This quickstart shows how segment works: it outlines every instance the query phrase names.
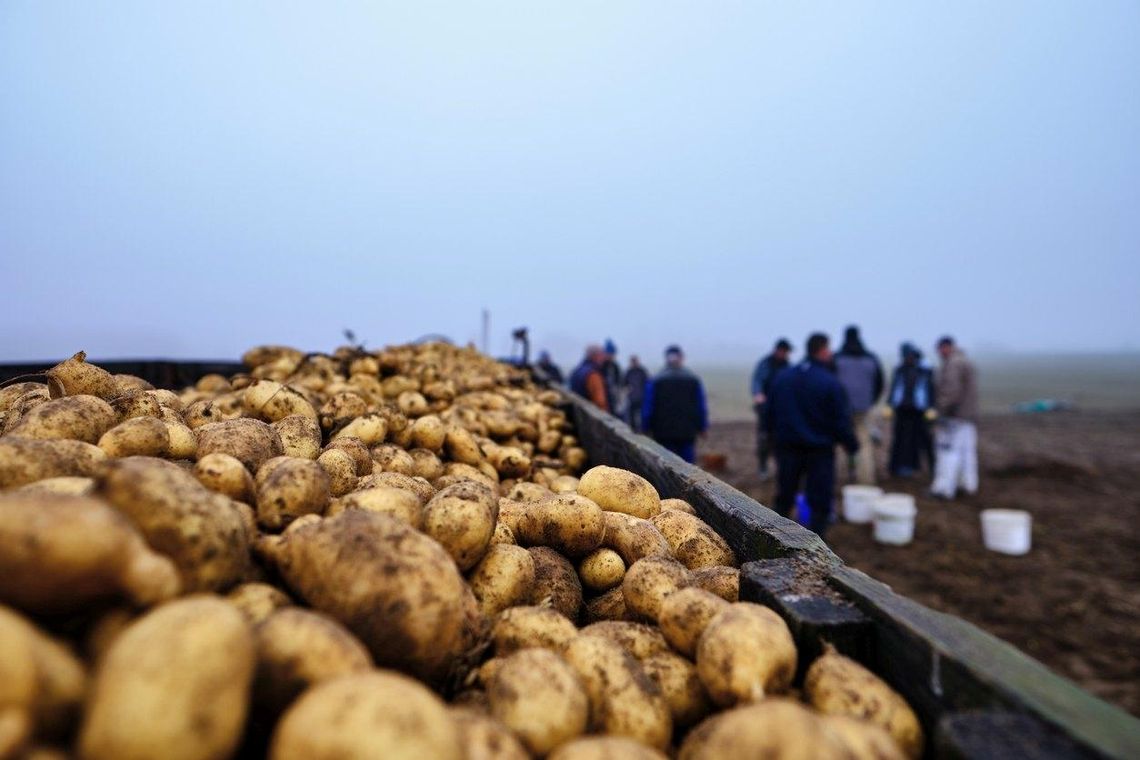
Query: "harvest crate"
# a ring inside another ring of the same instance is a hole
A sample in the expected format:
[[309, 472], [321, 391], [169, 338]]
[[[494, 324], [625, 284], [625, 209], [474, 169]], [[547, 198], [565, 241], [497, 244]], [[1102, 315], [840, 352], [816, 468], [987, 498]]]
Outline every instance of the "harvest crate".
[[934, 611], [905, 598], [861, 572], [846, 566], [817, 536], [673, 454], [576, 395], [566, 393], [568, 410], [593, 464], [606, 464], [636, 471], [653, 483], [663, 497], [683, 498], [728, 541], [741, 560], [741, 600], [769, 604], [785, 618], [807, 662], [818, 653], [824, 640], [866, 665], [907, 698], [923, 722], [928, 738], [928, 755], [937, 758], [1140, 758], [1140, 720], [1084, 691], [1010, 645], [958, 618]]

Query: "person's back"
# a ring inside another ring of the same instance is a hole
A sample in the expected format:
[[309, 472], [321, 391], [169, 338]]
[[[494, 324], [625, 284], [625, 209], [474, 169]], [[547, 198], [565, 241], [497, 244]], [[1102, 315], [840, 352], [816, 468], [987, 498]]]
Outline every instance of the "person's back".
[[934, 481], [931, 487], [932, 495], [949, 499], [954, 498], [959, 488], [973, 495], [978, 489], [977, 436], [976, 424], [979, 412], [979, 405], [976, 372], [973, 364], [957, 346], [952, 338], [948, 336], [938, 341], [938, 351], [943, 363], [936, 379], [937, 412], [940, 416], [936, 436], [938, 452], [936, 457]]
[[834, 374], [821, 362], [809, 358], [779, 375], [773, 383], [769, 403], [770, 428], [778, 447], [809, 448], [830, 448], [837, 443], [854, 444], [844, 391]]
[[882, 393], [883, 387], [883, 376], [881, 364], [876, 356], [865, 349], [859, 335], [858, 328], [852, 326], [847, 329], [843, 346], [834, 356], [837, 378], [847, 393], [851, 412], [855, 414], [862, 414], [871, 409]]
[[703, 386], [697, 376], [682, 365], [683, 355], [678, 347], [672, 346], [666, 352], [667, 366], [647, 385], [643, 405], [643, 425], [653, 438], [688, 461], [695, 461], [695, 438], [707, 430], [708, 422], [707, 405]]
[[598, 347], [592, 346], [587, 349], [586, 356], [570, 375], [569, 386], [572, 391], [588, 399], [604, 411], [610, 411], [605, 384], [600, 368], [602, 350]]
[[636, 356], [631, 356], [629, 369], [627, 370], [622, 382], [627, 396], [627, 410], [626, 421], [635, 431], [639, 431], [643, 427], [642, 420], [642, 407], [644, 402], [645, 390], [649, 379], [648, 374]]

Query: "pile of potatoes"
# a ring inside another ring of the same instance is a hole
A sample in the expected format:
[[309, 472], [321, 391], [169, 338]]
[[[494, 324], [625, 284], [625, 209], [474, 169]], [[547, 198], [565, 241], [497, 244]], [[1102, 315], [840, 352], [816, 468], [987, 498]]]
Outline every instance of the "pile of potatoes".
[[799, 655], [785, 622], [765, 606], [741, 602], [734, 551], [682, 500], [661, 498], [650, 482], [626, 470], [588, 464], [556, 392], [535, 385], [524, 371], [492, 361], [471, 349], [430, 342], [369, 352], [347, 346], [327, 355], [268, 345], [245, 353], [246, 374], [206, 377], [180, 392], [156, 389], [137, 377], [110, 374], [77, 355], [47, 371], [45, 380], [0, 387], [0, 758], [367, 758], [699, 758], [732, 757], [915, 758], [923, 752], [922, 729], [906, 701], [859, 664], [828, 649], [795, 684]]

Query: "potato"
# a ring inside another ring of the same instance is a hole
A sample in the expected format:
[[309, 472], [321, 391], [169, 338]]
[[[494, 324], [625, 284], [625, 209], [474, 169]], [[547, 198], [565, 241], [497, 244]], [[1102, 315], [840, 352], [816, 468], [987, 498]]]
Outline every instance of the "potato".
[[246, 416], [270, 423], [274, 423], [294, 415], [300, 415], [311, 419], [316, 423], [318, 419], [317, 412], [305, 397], [294, 388], [271, 380], [256, 380], [242, 392], [242, 409]]
[[923, 732], [916, 715], [904, 699], [885, 682], [857, 662], [838, 653], [831, 645], [827, 645], [825, 653], [815, 660], [808, 669], [804, 682], [805, 697], [812, 706], [826, 715], [842, 715], [866, 721], [885, 729], [908, 757], [914, 758], [921, 757], [924, 743]]
[[454, 425], [447, 428], [445, 435], [444, 451], [452, 461], [476, 466], [484, 460], [483, 454], [478, 445], [473, 435], [466, 429]]
[[151, 551], [129, 521], [98, 499], [79, 496], [13, 493], [0, 495], [0, 601], [35, 615], [57, 615], [81, 611], [95, 604], [121, 597], [144, 607], [176, 596], [182, 586], [172, 561]]
[[442, 701], [422, 684], [393, 672], [375, 671], [354, 674], [326, 681], [306, 691], [284, 714], [274, 731], [269, 756], [275, 760], [306, 758], [313, 760], [348, 760], [373, 758], [380, 754], [393, 760], [418, 760], [425, 758], [460, 760], [464, 757], [460, 731]]
[[119, 422], [138, 417], [149, 417], [162, 418], [162, 407], [154, 396], [142, 390], [134, 390], [116, 396], [110, 399], [109, 402], [116, 415]]
[[211, 373], [205, 375], [198, 379], [194, 386], [197, 390], [209, 393], [216, 393], [229, 391], [231, 388], [229, 380], [220, 374], [215, 373]]
[[251, 369], [278, 361], [282, 361], [292, 364], [295, 368], [304, 358], [304, 354], [295, 348], [273, 345], [266, 345], [252, 348], [245, 352], [242, 357], [242, 363]]
[[530, 755], [511, 731], [499, 721], [470, 707], [450, 707], [449, 713], [460, 732], [465, 753], [465, 760], [529, 760]]
[[440, 418], [436, 415], [429, 414], [418, 418], [411, 426], [411, 439], [414, 446], [438, 454], [443, 448], [447, 432], [446, 427]]
[[118, 458], [137, 455], [159, 457], [166, 455], [170, 447], [170, 436], [165, 424], [155, 417], [134, 417], [118, 424], [100, 437], [98, 445], [108, 456]]
[[487, 689], [492, 716], [510, 729], [531, 753], [543, 755], [583, 733], [588, 725], [589, 705], [586, 691], [572, 669], [557, 654], [541, 648], [530, 648], [513, 653], [496, 669]]
[[553, 495], [552, 491], [538, 484], [530, 482], [520, 481], [510, 488], [505, 497], [514, 502], [526, 503], [539, 502], [549, 498]]
[[378, 412], [374, 412], [355, 418], [331, 435], [333, 441], [343, 437], [350, 437], [359, 439], [366, 446], [372, 446], [382, 443], [388, 435], [389, 429], [388, 418]]
[[907, 756], [901, 748], [887, 732], [878, 726], [868, 722], [841, 715], [825, 715], [822, 720], [826, 725], [842, 742], [847, 748], [854, 760], [905, 760]]
[[[185, 409], [185, 405], [177, 394], [170, 390], [164, 389], [151, 389], [144, 391], [148, 395], [157, 400], [161, 407], [168, 408], [177, 412], [183, 412]], [[235, 396], [233, 400], [235, 404], [237, 400]]]
[[195, 459], [197, 455], [197, 437], [191, 429], [182, 423], [164, 420], [170, 443], [166, 455], [169, 459]]
[[356, 464], [351, 455], [343, 450], [335, 449], [329, 449], [320, 454], [317, 461], [328, 477], [330, 493], [332, 497], [342, 496], [354, 490], [357, 483]]
[[11, 488], [50, 478], [65, 476], [88, 477], [94, 475], [107, 458], [105, 453], [95, 445], [77, 441], [56, 439], [46, 440], [19, 437], [8, 435], [0, 439], [0, 488]]
[[478, 600], [482, 613], [492, 618], [503, 610], [522, 603], [528, 598], [535, 580], [535, 563], [530, 553], [521, 547], [510, 545], [492, 545], [472, 571], [468, 580], [473, 592]]
[[590, 590], [598, 592], [606, 591], [620, 584], [625, 574], [626, 566], [620, 555], [611, 549], [605, 548], [599, 548], [589, 553], [579, 562], [578, 573], [583, 585]]
[[87, 631], [83, 641], [83, 649], [88, 659], [93, 665], [97, 665], [99, 661], [109, 649], [111, 644], [137, 617], [135, 610], [125, 607], [113, 607], [98, 615]]
[[471, 644], [465, 604], [470, 593], [453, 560], [439, 544], [394, 517], [353, 508], [335, 516], [293, 528], [264, 547], [266, 553], [289, 588], [313, 608], [330, 615], [350, 629], [367, 646], [379, 666], [398, 668], [434, 685], [445, 680]]
[[342, 391], [328, 397], [321, 406], [318, 414], [321, 427], [326, 431], [338, 430], [357, 418], [366, 414], [368, 410], [368, 403], [360, 394], [350, 391]]
[[716, 595], [729, 602], [737, 602], [739, 598], [739, 570], [729, 567], [717, 566], [715, 567], [707, 567], [694, 571], [692, 575], [693, 585]]
[[577, 622], [583, 601], [581, 584], [573, 565], [564, 557], [554, 550], [547, 547], [533, 547], [528, 549], [535, 563], [535, 581], [531, 589], [530, 600], [531, 604], [549, 604], [557, 611], [573, 622]]
[[492, 546], [497, 544], [512, 545], [517, 545], [517, 541], [511, 528], [505, 523], [500, 520], [496, 524], [494, 532], [491, 541]]
[[666, 760], [666, 755], [637, 741], [623, 737], [611, 736], [590, 736], [578, 739], [562, 745], [549, 755], [549, 760]]
[[599, 636], [615, 643], [637, 659], [642, 660], [653, 655], [668, 652], [670, 647], [663, 635], [656, 627], [640, 623], [625, 621], [603, 621], [590, 624], [580, 630], [579, 635]]
[[424, 511], [424, 532], [442, 545], [453, 558], [462, 572], [468, 570], [480, 561], [490, 545], [497, 516], [497, 499], [492, 491], [478, 483], [459, 483], [437, 493], [428, 503]]
[[8, 411], [15, 402], [22, 396], [30, 392], [42, 393], [44, 399], [46, 400], [51, 398], [46, 385], [38, 382], [21, 382], [5, 386], [0, 387], [0, 411]]
[[216, 596], [189, 596], [161, 606], [136, 620], [110, 645], [96, 674], [79, 738], [79, 753], [85, 758], [167, 758], [204, 759], [229, 756], [236, 748], [243, 730], [255, 660], [254, 641], [248, 623], [234, 607]]
[[499, 446], [488, 447], [487, 458], [488, 462], [500, 476], [519, 478], [529, 475], [532, 465], [531, 459], [519, 448], [511, 446]]
[[264, 713], [275, 716], [281, 712], [302, 692], [315, 684], [344, 675], [372, 670], [372, 659], [366, 648], [338, 622], [317, 612], [295, 607], [287, 607], [273, 612], [256, 629], [257, 664], [253, 684], [253, 702]]
[[373, 461], [369, 450], [360, 439], [349, 436], [345, 436], [329, 442], [325, 447], [324, 451], [340, 450], [350, 455], [355, 465], [356, 476], [370, 475], [373, 471]]
[[285, 417], [272, 423], [272, 427], [281, 440], [283, 455], [312, 460], [317, 458], [321, 452], [322, 440], [320, 428], [314, 419], [306, 415], [298, 414]]
[[110, 399], [119, 393], [113, 376], [105, 370], [95, 365], [86, 362], [86, 352], [80, 351], [67, 360], [52, 367], [46, 372], [49, 395], [53, 400], [67, 396], [88, 395], [104, 399]]
[[744, 706], [714, 716], [690, 731], [680, 749], [677, 760], [718, 760], [722, 758], [749, 757], [785, 760], [852, 760], [845, 745], [821, 718], [803, 706], [789, 699], [769, 698], [755, 704]]
[[671, 647], [681, 654], [691, 659], [695, 657], [699, 638], [710, 621], [718, 614], [728, 608], [730, 603], [710, 592], [694, 587], [688, 587], [677, 591], [664, 599], [659, 609], [657, 621], [661, 631]]
[[650, 521], [615, 512], [604, 512], [605, 532], [602, 545], [617, 552], [628, 567], [644, 557], [654, 556], [671, 557], [671, 551], [667, 542], [657, 529]]
[[622, 581], [622, 588], [627, 608], [636, 615], [653, 622], [657, 620], [663, 601], [671, 594], [691, 584], [691, 575], [687, 569], [677, 561], [664, 557], [653, 556], [639, 560], [629, 567]]
[[669, 706], [674, 724], [679, 727], [686, 728], [700, 721], [710, 713], [712, 706], [706, 691], [693, 664], [682, 656], [666, 649], [641, 659], [641, 664], [646, 673], [659, 687]]
[[420, 502], [425, 505], [437, 492], [433, 486], [422, 478], [409, 476], [398, 473], [388, 473], [380, 472], [360, 478], [357, 482], [357, 490], [376, 487], [392, 487], [408, 491], [416, 495]]
[[234, 419], [202, 425], [196, 429], [199, 458], [215, 452], [228, 454], [238, 459], [252, 473], [256, 473], [262, 464], [270, 459], [285, 454], [280, 434], [273, 427], [261, 421], [249, 419]]
[[697, 512], [687, 501], [677, 498], [661, 499], [661, 508], [662, 512], [669, 510], [673, 510], [696, 516]]
[[327, 516], [335, 516], [347, 510], [357, 509], [387, 514], [397, 518], [416, 529], [421, 529], [423, 525], [424, 511], [419, 499], [414, 493], [401, 489], [382, 486], [355, 491], [332, 501], [326, 511]]
[[389, 443], [375, 446], [370, 452], [374, 463], [374, 470], [379, 471], [400, 473], [405, 475], [414, 476], [416, 471], [415, 461], [407, 451], [397, 445]]
[[83, 496], [93, 494], [95, 487], [95, 482], [92, 478], [86, 477], [62, 476], [37, 481], [20, 487], [14, 490], [20, 493], [31, 494], [61, 494]]
[[265, 583], [252, 582], [239, 585], [224, 598], [236, 607], [246, 618], [251, 625], [257, 625], [261, 623], [278, 609], [292, 605], [292, 601], [283, 591]]
[[586, 602], [586, 619], [590, 622], [609, 620], [632, 620], [632, 615], [626, 607], [622, 587], [618, 586]]
[[183, 420], [188, 427], [194, 430], [209, 424], [241, 419], [242, 414], [239, 394], [231, 393], [209, 400], [200, 400], [188, 404], [183, 412]]
[[23, 730], [18, 732], [28, 737], [33, 733], [40, 738], [61, 738], [69, 732], [78, 716], [85, 692], [87, 677], [84, 667], [67, 646], [44, 633], [29, 620], [13, 610], [0, 606], [0, 651], [4, 655], [0, 664], [0, 714], [14, 706], [22, 715]]
[[513, 529], [517, 540], [524, 546], [548, 546], [570, 557], [582, 556], [598, 548], [604, 537], [606, 527], [602, 511], [595, 503], [576, 494], [562, 494], [532, 503], [517, 522], [517, 527]]
[[273, 531], [281, 530], [298, 517], [307, 514], [323, 514], [330, 500], [330, 480], [323, 467], [311, 460], [285, 456], [269, 460], [258, 470], [255, 481], [257, 521], [262, 528]]
[[213, 453], [200, 458], [196, 463], [193, 470], [194, 475], [203, 486], [210, 490], [224, 495], [234, 500], [249, 503], [254, 501], [255, 485], [253, 477], [240, 461], [230, 455], [221, 453]]
[[648, 520], [661, 511], [660, 498], [655, 488], [647, 480], [629, 471], [603, 465], [599, 465], [592, 468], [582, 475], [578, 487], [578, 493], [598, 504], [603, 510], [623, 513]]
[[436, 454], [424, 448], [417, 448], [408, 452], [414, 464], [414, 475], [431, 481], [441, 477], [445, 474], [445, 466]]
[[248, 545], [250, 539], [243, 516], [233, 501], [202, 486], [190, 472], [164, 460], [142, 457], [129, 457], [110, 461], [98, 481], [98, 494], [131, 519], [152, 547], [172, 559], [178, 568], [185, 591], [224, 591], [244, 579], [250, 564]]
[[669, 706], [658, 687], [647, 675], [635, 659], [618, 645], [599, 636], [579, 636], [566, 647], [563, 656], [585, 686], [590, 702], [590, 725], [601, 733], [634, 739], [659, 750], [664, 750], [671, 740], [673, 727]]
[[34, 655], [34, 640], [29, 636], [25, 622], [14, 613], [0, 607], [0, 650], [4, 656], [0, 658], [0, 750], [4, 757], [15, 757], [19, 751], [33, 735], [35, 727], [33, 707], [39, 691], [38, 675]]
[[12, 436], [42, 439], [69, 439], [94, 444], [118, 421], [114, 411], [106, 401], [91, 395], [75, 395], [48, 401], [37, 405], [22, 414], [14, 426], [9, 429], [7, 434]]
[[716, 615], [707, 625], [698, 642], [696, 659], [699, 676], [713, 701], [722, 707], [744, 702], [752, 702], [786, 690], [790, 687], [796, 671], [797, 654], [791, 634], [783, 619], [769, 608], [757, 604], [737, 602]]
[[551, 608], [532, 606], [516, 606], [505, 610], [499, 614], [494, 623], [491, 634], [495, 653], [500, 657], [510, 654], [521, 649], [537, 647], [550, 649], [560, 653], [578, 634], [576, 627], [564, 616]]
[[[479, 467], [457, 462], [450, 462], [444, 465], [445, 475], [435, 482], [437, 488], [441, 489], [465, 479], [480, 483], [495, 491], [498, 489], [498, 480], [497, 473], [488, 465], [490, 472], [482, 469], [483, 463]], [[444, 483], [445, 479], [449, 481]]]
[[737, 562], [735, 556], [725, 540], [697, 517], [686, 513], [674, 510], [663, 510], [651, 520], [668, 542], [673, 556], [688, 568], [694, 570], [712, 566], [734, 566]]
[[580, 482], [578, 478], [570, 475], [563, 475], [554, 479], [550, 485], [550, 490], [559, 494], [576, 492]]

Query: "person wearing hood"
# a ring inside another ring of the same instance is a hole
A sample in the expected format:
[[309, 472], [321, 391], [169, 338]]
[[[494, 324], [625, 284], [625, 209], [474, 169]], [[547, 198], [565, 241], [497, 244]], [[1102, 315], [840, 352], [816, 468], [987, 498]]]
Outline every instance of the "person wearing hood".
[[937, 349], [942, 361], [936, 381], [936, 407], [939, 417], [935, 437], [937, 448], [934, 479], [931, 489], [932, 496], [948, 499], [954, 498], [959, 488], [969, 494], [976, 493], [978, 486], [977, 438], [977, 423], [979, 408], [976, 371], [974, 365], [956, 345], [952, 337], [947, 336], [938, 340]]
[[706, 395], [700, 379], [691, 371], [683, 365], [684, 356], [679, 346], [667, 347], [665, 354], [666, 366], [646, 387], [643, 403], [642, 422], [647, 432], [659, 443], [688, 462], [695, 462], [695, 449], [696, 437], [704, 435], [708, 428], [708, 415]]
[[834, 357], [834, 365], [839, 382], [847, 393], [853, 428], [860, 445], [857, 453], [848, 457], [848, 480], [871, 486], [875, 481], [874, 451], [871, 444], [870, 423], [870, 412], [883, 392], [884, 378], [882, 367], [877, 357], [865, 349], [857, 326], [846, 327], [843, 344]]
[[893, 420], [893, 431], [889, 465], [890, 474], [899, 477], [908, 477], [921, 470], [921, 458], [925, 455], [929, 470], [933, 472], [933, 450], [928, 421], [934, 414], [935, 395], [932, 370], [921, 363], [922, 352], [910, 342], [901, 345], [901, 361], [894, 371], [887, 400]]

